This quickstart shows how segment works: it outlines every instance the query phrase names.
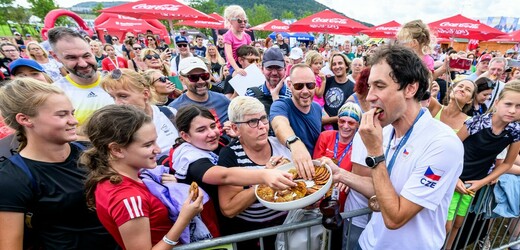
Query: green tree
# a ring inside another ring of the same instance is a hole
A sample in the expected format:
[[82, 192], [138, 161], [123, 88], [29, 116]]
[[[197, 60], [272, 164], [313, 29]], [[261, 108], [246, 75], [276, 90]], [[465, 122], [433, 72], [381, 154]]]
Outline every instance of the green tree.
[[[251, 9], [247, 9], [246, 12], [247, 15], [251, 26], [255, 26], [272, 20], [273, 19], [271, 13], [267, 7], [266, 5], [260, 4], [261, 5], [255, 4], [253, 8]], [[264, 38], [268, 36], [271, 32], [267, 31], [255, 31], [256, 36], [260, 38]]]
[[27, 1], [30, 5], [30, 9], [33, 15], [37, 16], [43, 20], [47, 14], [47, 13], [51, 11], [51, 10], [58, 9], [59, 7], [55, 2], [54, 0], [27, 0]]
[[0, 23], [7, 23], [8, 17], [9, 16], [8, 14], [11, 7], [12, 9], [12, 7], [14, 0], [0, 0]]
[[98, 12], [103, 9], [104, 9], [104, 7], [103, 3], [100, 2], [96, 4], [92, 9], [92, 11], [96, 17], [100, 15], [101, 13], [102, 12]]
[[314, 14], [313, 12], [309, 11], [305, 11], [300, 18], [300, 19], [311, 15]]
[[192, 0], [189, 5], [193, 8], [194, 8], [204, 13], [209, 14], [213, 13], [214, 12], [218, 12], [220, 8], [219, 9], [219, 5], [214, 1], [216, 0]]
[[30, 31], [29, 27], [27, 27], [29, 22], [30, 14], [26, 9], [21, 6], [14, 7], [10, 6], [12, 7], [8, 7], [9, 16], [9, 20], [14, 22], [18, 24], [19, 30], [17, 27], [17, 31], [23, 34], [29, 33]]
[[296, 18], [294, 13], [291, 11], [287, 11], [287, 10], [283, 12], [282, 11], [281, 18], [282, 20], [287, 19], [294, 19]]

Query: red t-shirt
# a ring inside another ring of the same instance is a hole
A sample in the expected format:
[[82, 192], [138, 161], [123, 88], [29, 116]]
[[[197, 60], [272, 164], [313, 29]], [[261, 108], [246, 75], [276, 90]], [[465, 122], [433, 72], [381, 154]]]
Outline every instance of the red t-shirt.
[[113, 60], [108, 57], [106, 58], [104, 58], [101, 63], [102, 65], [102, 70], [104, 70], [111, 71], [117, 68], [118, 65], [119, 67], [120, 68], [128, 68], [127, 62], [128, 61], [121, 57], [116, 57], [116, 60]]
[[168, 211], [165, 205], [157, 198], [150, 193], [144, 184], [123, 176], [123, 180], [120, 184], [114, 185], [107, 180], [102, 182], [97, 185], [95, 193], [96, 201], [96, 208], [97, 214], [101, 222], [122, 248], [125, 249], [122, 238], [118, 229], [122, 225], [132, 219], [143, 217], [148, 217], [150, 222], [152, 246], [158, 243], [162, 238], [171, 228], [173, 224], [168, 216]]
[[[317, 141], [314, 151], [313, 158], [316, 159], [324, 156], [337, 160], [341, 157], [348, 144], [344, 144], [338, 141], [338, 146], [336, 159], [334, 157], [334, 149], [336, 138], [336, 134], [339, 132], [335, 130], [329, 130], [321, 133]], [[346, 170], [350, 172], [352, 169], [351, 155], [352, 151], [352, 146], [346, 154], [340, 164], [339, 167]], [[340, 210], [343, 213], [344, 206], [346, 199], [346, 192], [340, 192], [339, 198]]]

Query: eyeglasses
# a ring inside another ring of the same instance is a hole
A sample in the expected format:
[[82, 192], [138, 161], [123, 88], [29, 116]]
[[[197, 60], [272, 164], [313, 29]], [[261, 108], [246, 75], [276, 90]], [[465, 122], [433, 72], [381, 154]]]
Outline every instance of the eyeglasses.
[[154, 41], [154, 39], [148, 38], [150, 39], [146, 39], [149, 41]]
[[276, 72], [281, 72], [285, 69], [282, 67], [266, 67], [265, 69], [269, 72], [278, 71]]
[[181, 44], [177, 44], [178, 47], [187, 47], [188, 45], [189, 44], [182, 43]]
[[169, 80], [168, 77], [164, 76], [162, 76], [152, 81], [152, 84], [158, 81], [159, 81], [163, 83], [165, 83]]
[[194, 82], [194, 83], [199, 81], [199, 79], [203, 79], [201, 80], [205, 81], [209, 80], [210, 76], [210, 74], [206, 72], [206, 73], [195, 74], [191, 74], [185, 75], [183, 76], [187, 77], [190, 82]]
[[113, 38], [112, 41], [117, 41], [118, 39], [117, 38]]
[[338, 125], [343, 126], [344, 124], [348, 124], [348, 126], [352, 127], [358, 124], [356, 123], [358, 122], [352, 121], [347, 121], [340, 119], [338, 119]]
[[249, 58], [243, 57], [243, 59], [247, 61], [249, 64], [258, 63], [260, 62], [260, 59], [258, 58]]
[[259, 118], [254, 118], [247, 121], [239, 122], [235, 122], [235, 124], [241, 124], [246, 123], [250, 126], [248, 127], [254, 128], [258, 127], [260, 122], [261, 122], [265, 125], [267, 125], [269, 122], [269, 117], [266, 115], [264, 115]]
[[153, 59], [151, 58], [160, 59], [160, 56], [157, 54], [153, 54], [153, 56], [149, 54], [147, 56], [146, 54], [144, 58], [148, 60], [149, 60]]
[[132, 49], [137, 50], [142, 50], [142, 48], [140, 47], [135, 47]]
[[234, 18], [230, 19], [233, 20], [237, 21], [238, 24], [247, 23], [248, 23], [248, 20], [246, 19]]
[[295, 90], [302, 90], [305, 85], [307, 88], [307, 89], [311, 90], [315, 88], [316, 87], [316, 83], [314, 82], [309, 82], [305, 83], [292, 83], [293, 86]]
[[3, 50], [3, 52], [10, 53], [17, 52], [17, 50]]
[[135, 37], [133, 36], [127, 36], [128, 39], [133, 39]]

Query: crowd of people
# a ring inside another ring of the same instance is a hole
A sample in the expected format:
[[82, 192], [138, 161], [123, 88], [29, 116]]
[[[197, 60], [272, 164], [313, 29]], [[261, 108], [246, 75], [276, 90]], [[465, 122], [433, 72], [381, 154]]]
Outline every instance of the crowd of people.
[[[69, 28], [56, 27], [48, 31], [48, 48], [33, 40], [22, 44], [3, 41], [0, 45], [4, 81], [0, 90], [0, 137], [16, 138], [17, 154], [0, 163], [0, 249], [118, 249], [170, 249], [174, 246], [283, 224], [288, 213], [265, 208], [255, 197], [253, 185], [264, 184], [278, 190], [296, 186], [291, 174], [274, 169], [283, 158], [290, 158], [301, 178], [313, 179], [315, 158], [331, 167], [341, 212], [371, 207], [372, 214], [347, 219], [344, 227], [332, 235], [333, 249], [455, 249], [455, 237], [466, 217], [474, 195], [506, 174], [520, 175], [520, 69], [507, 66], [516, 53], [508, 50], [505, 54], [470, 51], [439, 50], [432, 46], [429, 29], [420, 19], [402, 25], [395, 40], [388, 44], [355, 45], [349, 40], [341, 44], [290, 44], [281, 34], [254, 42], [245, 31], [248, 19], [241, 6], [231, 5], [223, 12], [228, 31], [207, 45], [201, 35], [191, 40], [183, 35], [174, 37], [175, 47], [169, 47], [153, 33], [139, 34], [128, 32], [122, 37], [112, 36], [106, 30], [101, 39], [89, 37]], [[251, 65], [257, 66], [263, 76], [261, 85], [248, 87], [244, 95], [237, 94], [230, 81], [246, 76]], [[469, 57], [472, 67], [466, 70], [450, 67], [450, 61]], [[260, 249], [259, 239], [237, 242], [238, 249]], [[263, 238], [263, 249], [277, 249], [275, 235]], [[509, 232], [517, 238], [520, 230]]]

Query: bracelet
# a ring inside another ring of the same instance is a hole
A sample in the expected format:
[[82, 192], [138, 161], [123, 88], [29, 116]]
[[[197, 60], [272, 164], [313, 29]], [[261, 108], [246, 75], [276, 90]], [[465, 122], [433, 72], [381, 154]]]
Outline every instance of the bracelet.
[[171, 246], [174, 246], [178, 244], [178, 241], [173, 241], [167, 238], [166, 235], [164, 235], [162, 241]]

